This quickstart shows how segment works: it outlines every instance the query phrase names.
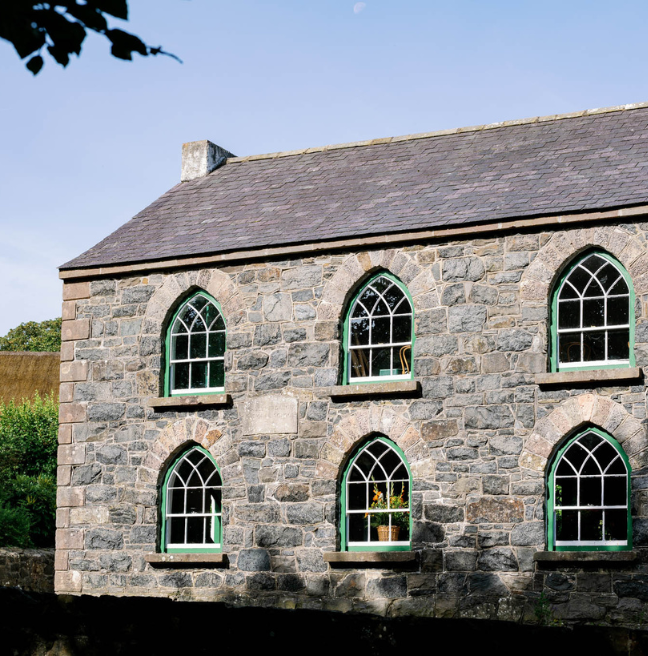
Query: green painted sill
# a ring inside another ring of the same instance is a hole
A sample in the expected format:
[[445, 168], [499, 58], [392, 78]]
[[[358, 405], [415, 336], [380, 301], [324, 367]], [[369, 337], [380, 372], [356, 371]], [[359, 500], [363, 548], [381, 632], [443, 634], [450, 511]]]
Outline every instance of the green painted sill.
[[154, 566], [165, 567], [188, 568], [223, 567], [228, 567], [229, 562], [226, 554], [220, 553], [150, 553], [145, 555], [145, 561]]
[[400, 381], [367, 383], [335, 386], [327, 389], [328, 395], [333, 399], [360, 398], [379, 398], [393, 396], [403, 397], [406, 396], [420, 396], [421, 392], [421, 385], [419, 381], [407, 380]]
[[625, 368], [596, 369], [588, 370], [571, 370], [548, 373], [540, 373], [535, 375], [535, 382], [539, 385], [558, 385], [581, 384], [614, 384], [619, 382], [632, 381], [640, 381], [642, 377], [642, 371], [640, 367], [629, 367]]
[[195, 408], [219, 406], [228, 406], [232, 404], [231, 394], [219, 393], [217, 394], [189, 395], [182, 395], [167, 397], [151, 398], [148, 403], [148, 406], [158, 410], [164, 410], [172, 408]]

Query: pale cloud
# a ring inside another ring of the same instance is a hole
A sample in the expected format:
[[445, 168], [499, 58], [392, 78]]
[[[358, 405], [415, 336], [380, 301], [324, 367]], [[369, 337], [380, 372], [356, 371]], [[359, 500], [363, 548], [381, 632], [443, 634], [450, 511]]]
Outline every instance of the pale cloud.
[[354, 5], [353, 10], [355, 14], [358, 14], [364, 10], [366, 6], [366, 2], [358, 2]]

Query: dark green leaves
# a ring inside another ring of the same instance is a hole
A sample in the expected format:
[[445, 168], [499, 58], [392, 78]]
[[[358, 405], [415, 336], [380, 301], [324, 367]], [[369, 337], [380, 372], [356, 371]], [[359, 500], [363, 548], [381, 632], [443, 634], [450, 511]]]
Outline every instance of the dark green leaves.
[[[53, 352], [60, 351], [61, 345], [61, 318], [39, 322], [26, 322], [10, 330], [5, 337], [0, 337], [0, 351], [40, 351]], [[31, 59], [26, 65], [35, 75], [42, 65], [42, 59], [39, 55]], [[32, 70], [31, 66], [37, 69]]]
[[132, 54], [137, 53], [143, 56], [163, 54], [178, 58], [163, 51], [161, 47], [152, 47], [145, 44], [139, 37], [119, 29], [109, 29], [106, 16], [127, 20], [128, 16], [127, 0], [60, 0], [50, 3], [37, 2], [26, 0], [1, 0], [0, 5], [0, 37], [13, 44], [19, 56], [23, 59], [33, 54], [25, 66], [35, 75], [40, 71], [43, 65], [42, 51], [45, 47], [55, 61], [65, 67], [68, 63], [72, 54], [79, 55], [88, 30], [106, 37], [111, 43], [111, 54], [119, 59], [132, 60]]

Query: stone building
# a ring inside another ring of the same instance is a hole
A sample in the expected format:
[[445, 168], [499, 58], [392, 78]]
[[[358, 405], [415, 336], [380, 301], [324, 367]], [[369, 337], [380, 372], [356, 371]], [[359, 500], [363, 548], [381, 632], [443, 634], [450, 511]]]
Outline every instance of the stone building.
[[249, 605], [443, 617], [643, 623], [648, 606], [648, 445], [643, 369], [648, 363], [648, 103], [455, 130], [239, 158], [207, 141], [183, 145], [182, 181], [97, 246], [60, 268], [64, 283], [56, 588], [59, 593], [161, 596]]

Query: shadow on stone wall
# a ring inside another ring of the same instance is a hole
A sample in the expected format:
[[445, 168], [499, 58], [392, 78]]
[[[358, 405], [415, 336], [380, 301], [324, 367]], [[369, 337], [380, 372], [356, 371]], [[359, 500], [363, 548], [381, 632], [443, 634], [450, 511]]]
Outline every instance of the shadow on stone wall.
[[177, 602], [168, 599], [67, 596], [26, 592], [18, 588], [0, 588], [0, 617], [1, 653], [16, 656], [111, 656], [161, 654], [251, 654], [300, 653], [312, 655], [341, 652], [354, 656], [363, 654], [388, 655], [412, 651], [464, 654], [473, 652], [483, 656], [522, 653], [526, 656], [553, 654], [648, 655], [648, 632], [595, 626], [563, 627], [539, 627], [480, 620], [454, 620], [407, 618], [388, 619], [321, 611], [226, 607], [218, 603]]

